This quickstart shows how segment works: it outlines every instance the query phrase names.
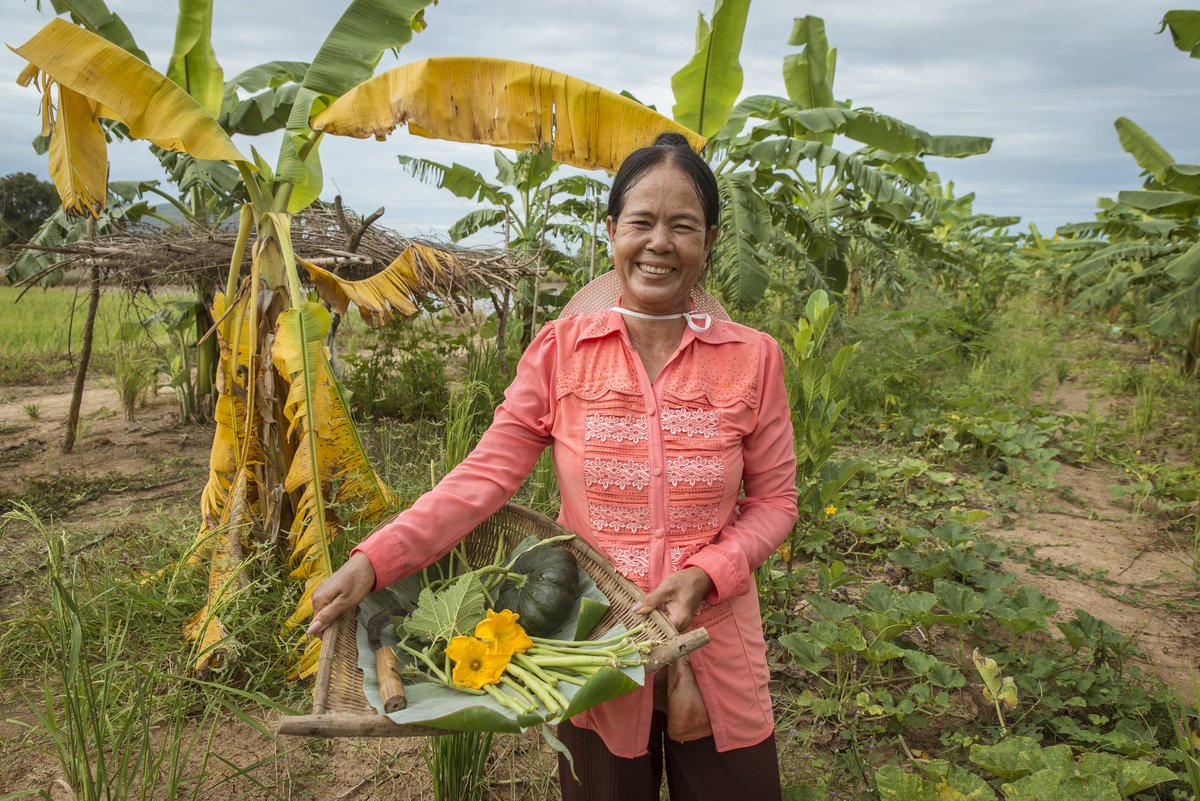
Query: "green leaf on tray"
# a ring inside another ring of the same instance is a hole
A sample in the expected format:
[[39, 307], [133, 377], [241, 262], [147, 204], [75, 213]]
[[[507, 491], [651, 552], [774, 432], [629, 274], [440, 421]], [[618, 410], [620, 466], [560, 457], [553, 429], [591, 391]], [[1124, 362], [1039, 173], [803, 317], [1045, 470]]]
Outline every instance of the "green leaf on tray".
[[429, 643], [448, 642], [455, 636], [472, 634], [477, 623], [485, 618], [486, 596], [481, 582], [474, 573], [466, 573], [442, 590], [431, 592], [427, 587], [421, 591], [416, 609], [412, 611], [404, 624], [404, 631]]
[[575, 632], [573, 640], [585, 640], [591, 632], [608, 611], [609, 605], [606, 600], [600, 600], [585, 596], [580, 598], [580, 604]]

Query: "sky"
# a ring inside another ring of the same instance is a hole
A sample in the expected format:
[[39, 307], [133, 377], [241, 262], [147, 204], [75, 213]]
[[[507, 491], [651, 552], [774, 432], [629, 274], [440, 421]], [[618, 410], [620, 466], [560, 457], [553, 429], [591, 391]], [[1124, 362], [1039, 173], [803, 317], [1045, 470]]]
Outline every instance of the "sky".
[[[1098, 197], [1141, 186], [1138, 167], [1119, 145], [1112, 121], [1123, 115], [1135, 120], [1183, 163], [1200, 163], [1200, 143], [1195, 138], [1200, 62], [1175, 49], [1168, 33], [1157, 34], [1163, 13], [1183, 3], [1146, 0], [860, 0], [753, 1], [740, 57], [745, 76], [742, 94], [786, 94], [780, 71], [793, 19], [808, 14], [824, 18], [830, 45], [838, 49], [835, 95], [938, 134], [983, 135], [996, 139], [990, 153], [961, 160], [929, 158], [927, 163], [961, 193], [975, 192], [975, 212], [1018, 216], [1047, 232], [1062, 223], [1092, 219]], [[707, 0], [609, 0], [601, 3], [572, 0], [445, 0], [425, 13], [428, 27], [395, 57], [387, 53], [379, 69], [437, 55], [480, 55], [531, 61], [619, 91], [624, 89], [669, 115], [673, 102], [669, 78], [692, 57], [697, 13], [712, 11]], [[475, 205], [422, 184], [401, 171], [394, 157], [400, 154], [464, 163], [493, 178], [493, 155], [488, 147], [425, 140], [398, 130], [385, 143], [327, 137], [321, 146], [327, 200], [340, 191], [349, 206], [365, 213], [384, 206], [382, 223], [405, 234], [443, 237], [449, 225]], [[318, 0], [215, 0], [214, 46], [227, 78], [265, 60], [310, 60], [345, 6]], [[46, 162], [29, 145], [39, 127], [37, 94], [0, 79], [0, 175], [26, 170], [48, 180]], [[109, 0], [157, 69], [165, 71], [174, 33], [176, 5], [162, 0]], [[0, 39], [11, 46], [21, 44], [49, 19], [49, 1], [0, 0]], [[161, 179], [162, 171], [142, 144], [125, 142], [110, 147], [111, 180]], [[251, 143], [271, 160], [279, 147], [277, 135], [236, 140], [245, 153]], [[6, 48], [0, 55], [0, 78], [16, 76], [24, 62]]]

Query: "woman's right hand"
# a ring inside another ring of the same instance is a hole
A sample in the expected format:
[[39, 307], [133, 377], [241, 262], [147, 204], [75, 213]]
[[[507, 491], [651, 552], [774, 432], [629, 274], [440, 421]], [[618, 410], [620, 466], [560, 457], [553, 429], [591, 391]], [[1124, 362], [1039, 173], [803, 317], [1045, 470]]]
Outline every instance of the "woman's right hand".
[[376, 577], [374, 568], [369, 558], [363, 552], [356, 552], [337, 570], [317, 587], [312, 596], [314, 614], [307, 632], [310, 636], [317, 636], [346, 610], [357, 606], [373, 589]]

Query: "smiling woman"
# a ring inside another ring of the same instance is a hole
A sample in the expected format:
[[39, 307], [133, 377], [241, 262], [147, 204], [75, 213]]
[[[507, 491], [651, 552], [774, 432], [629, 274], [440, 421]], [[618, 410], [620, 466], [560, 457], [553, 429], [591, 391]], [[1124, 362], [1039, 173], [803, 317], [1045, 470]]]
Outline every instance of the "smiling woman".
[[360, 544], [343, 567], [313, 593], [314, 634], [368, 593], [433, 562], [508, 499], [551, 443], [562, 499], [559, 521], [611, 560], [615, 568], [647, 594], [636, 611], [660, 610], [678, 630], [704, 626], [710, 643], [661, 672], [641, 690], [606, 702], [559, 724], [559, 737], [574, 756], [574, 770], [559, 762], [563, 799], [657, 800], [664, 770], [674, 799], [727, 798], [739, 793], [765, 801], [781, 798], [764, 638], [753, 572], [781, 544], [796, 520], [796, 464], [780, 347], [761, 332], [734, 323], [697, 284], [718, 231], [719, 197], [713, 173], [683, 137], [666, 134], [627, 157], [613, 182], [607, 218], [616, 268], [585, 287], [530, 343], [490, 427], [473, 452], [431, 491]]

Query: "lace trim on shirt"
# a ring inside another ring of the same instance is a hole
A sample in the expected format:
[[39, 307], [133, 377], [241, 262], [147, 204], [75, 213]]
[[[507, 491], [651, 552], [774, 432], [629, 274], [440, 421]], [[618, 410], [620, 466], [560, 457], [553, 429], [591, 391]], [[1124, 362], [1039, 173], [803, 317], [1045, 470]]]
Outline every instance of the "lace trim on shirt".
[[585, 459], [583, 470], [584, 481], [587, 486], [598, 485], [606, 489], [614, 486], [622, 490], [629, 488], [644, 490], [649, 484], [649, 467], [648, 463], [605, 459]]
[[683, 506], [678, 505], [670, 507], [668, 511], [670, 533], [682, 533], [700, 531], [711, 531], [720, 527], [720, 519], [719, 515], [720, 503], [703, 505]]
[[674, 546], [669, 549], [672, 571], [675, 572], [681, 569], [686, 561], [707, 543], [697, 543], [687, 546]]
[[593, 502], [589, 504], [589, 511], [590, 523], [595, 530], [634, 533], [646, 531], [650, 528], [650, 514], [648, 506], [625, 506], [614, 504]]
[[707, 485], [723, 484], [725, 477], [725, 468], [723, 460], [718, 457], [679, 457], [667, 460], [667, 476], [672, 487], [676, 487], [683, 482], [694, 488], [697, 484]]
[[630, 579], [640, 578], [644, 579], [649, 576], [650, 566], [649, 548], [642, 546], [608, 546], [604, 548], [619, 573]]
[[699, 436], [707, 438], [719, 436], [720, 413], [716, 410], [676, 408], [664, 406], [661, 410], [661, 424], [663, 428], [673, 434], [694, 437]]
[[644, 441], [648, 438], [647, 420], [644, 416], [627, 414], [622, 416], [615, 416], [596, 414], [587, 414], [585, 428], [585, 440], [607, 441], [637, 443]]

